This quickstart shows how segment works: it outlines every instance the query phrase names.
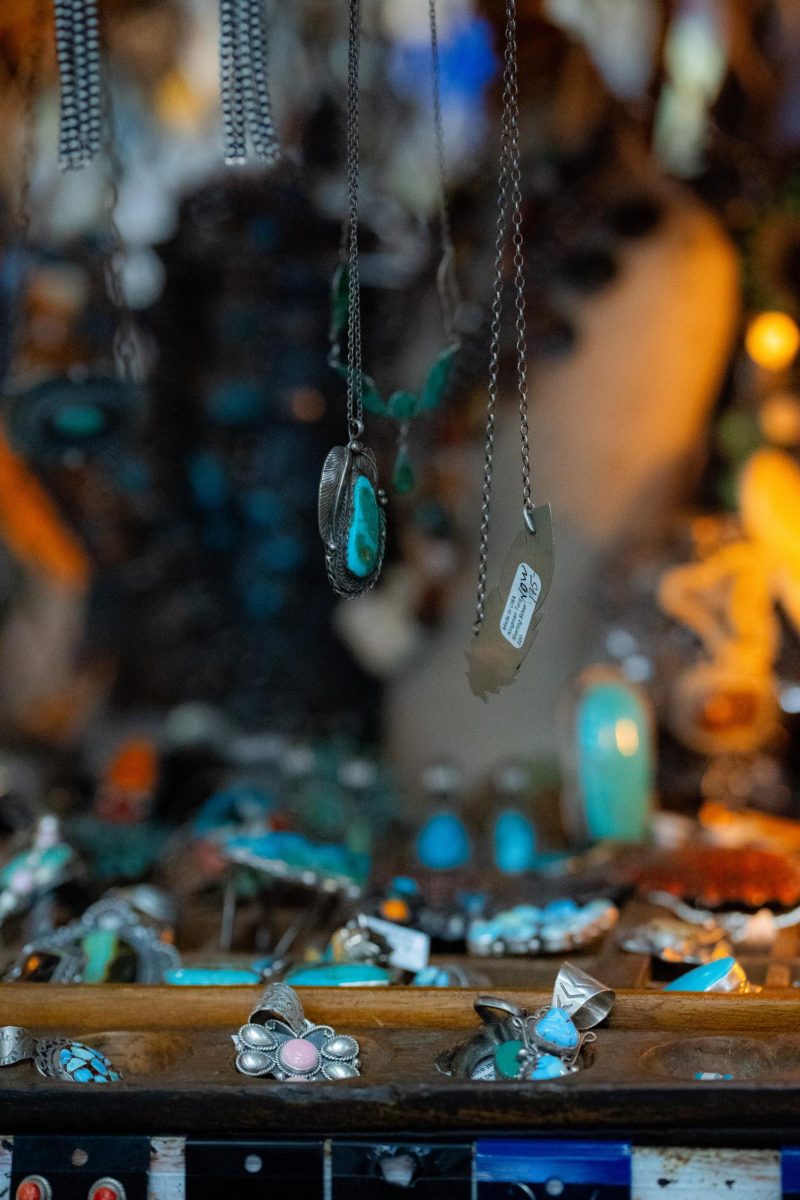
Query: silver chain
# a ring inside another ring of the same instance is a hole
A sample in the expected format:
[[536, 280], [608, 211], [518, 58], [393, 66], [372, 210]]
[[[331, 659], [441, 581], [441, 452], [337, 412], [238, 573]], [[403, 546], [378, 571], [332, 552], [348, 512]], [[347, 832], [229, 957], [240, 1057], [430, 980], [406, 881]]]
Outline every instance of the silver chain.
[[447, 199], [447, 177], [441, 94], [441, 73], [436, 6], [436, 0], [429, 0], [429, 15], [431, 54], [432, 91], [435, 143], [439, 188], [438, 201], [441, 248], [442, 254], [437, 274], [437, 283], [446, 336], [452, 341], [455, 336], [455, 317], [460, 301], [459, 291], [454, 269], [454, 250]]
[[124, 272], [127, 251], [116, 217], [123, 168], [114, 133], [113, 108], [109, 84], [104, 79], [102, 91], [104, 126], [104, 149], [108, 167], [108, 178], [104, 206], [106, 211], [110, 241], [109, 249], [105, 257], [104, 270], [106, 289], [116, 313], [116, 320], [112, 343], [113, 357], [117, 377], [125, 383], [139, 382], [143, 373], [141, 348], [133, 315], [125, 293]]
[[99, 153], [101, 142], [101, 74], [98, 14], [96, 0], [55, 0], [55, 32], [60, 81], [60, 111], [59, 162], [62, 170], [78, 169], [92, 161]]
[[440, 234], [443, 254], [451, 253], [453, 247], [446, 192], [446, 167], [441, 95], [441, 74], [436, 11], [436, 0], [429, 0], [429, 12], [432, 72], [432, 93], [439, 191], [438, 201], [439, 205]]
[[220, 88], [223, 128], [224, 158], [227, 164], [244, 164], [247, 160], [247, 141], [248, 133], [257, 159], [270, 163], [279, 158], [280, 146], [273, 120], [267, 61], [267, 30], [264, 0], [219, 0], [219, 60]]
[[360, 0], [349, 0], [348, 72], [347, 79], [347, 142], [346, 159], [348, 206], [348, 350], [347, 417], [350, 440], [358, 440], [364, 432], [361, 336], [360, 285], [358, 247], [359, 171], [359, 81], [360, 25]]
[[495, 262], [490, 343], [490, 355], [478, 573], [474, 630], [478, 632], [485, 615], [492, 485], [494, 468], [494, 450], [504, 286], [504, 261], [507, 237], [507, 213], [510, 198], [514, 277], [513, 278], [521, 448], [523, 516], [529, 531], [535, 533], [531, 495], [523, 238], [522, 229], [522, 197], [519, 143], [519, 121], [516, 22], [516, 0], [506, 0], [505, 48], [504, 52], [501, 136], [495, 250]]

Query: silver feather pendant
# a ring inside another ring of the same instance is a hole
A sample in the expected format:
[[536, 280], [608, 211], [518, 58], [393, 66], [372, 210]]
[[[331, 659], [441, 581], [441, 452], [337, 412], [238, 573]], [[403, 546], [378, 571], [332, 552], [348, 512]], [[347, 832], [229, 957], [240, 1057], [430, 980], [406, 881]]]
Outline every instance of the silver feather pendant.
[[537, 635], [543, 608], [552, 581], [554, 565], [554, 544], [550, 504], [536, 507], [533, 513], [534, 535], [526, 525], [514, 540], [502, 567], [499, 586], [490, 593], [482, 623], [467, 652], [469, 685], [474, 694], [484, 699], [513, 682]]
[[319, 485], [318, 502], [318, 525], [325, 548], [325, 561], [328, 578], [335, 593], [343, 598], [353, 598], [371, 589], [379, 577], [384, 558], [386, 537], [385, 494], [378, 486], [378, 471], [373, 453], [356, 440], [345, 447], [333, 447], [325, 460]]

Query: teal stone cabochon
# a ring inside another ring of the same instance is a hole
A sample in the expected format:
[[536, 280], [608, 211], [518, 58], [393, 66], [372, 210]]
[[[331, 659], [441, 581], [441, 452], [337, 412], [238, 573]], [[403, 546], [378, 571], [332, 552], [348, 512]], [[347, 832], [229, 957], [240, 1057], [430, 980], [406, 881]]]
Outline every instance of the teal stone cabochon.
[[536, 835], [531, 821], [521, 812], [515, 809], [507, 808], [499, 813], [494, 825], [493, 835], [495, 864], [500, 871], [506, 874], [516, 874], [530, 870], [534, 867], [536, 858]]
[[432, 815], [419, 832], [416, 846], [418, 859], [426, 868], [437, 870], [445, 870], [463, 867], [469, 860], [471, 852], [468, 833], [463, 823], [456, 814], [448, 811], [443, 811]]
[[356, 476], [353, 486], [352, 507], [347, 538], [347, 568], [354, 575], [360, 578], [366, 578], [374, 570], [378, 560], [380, 537], [379, 512], [374, 488], [366, 476], [361, 474]]

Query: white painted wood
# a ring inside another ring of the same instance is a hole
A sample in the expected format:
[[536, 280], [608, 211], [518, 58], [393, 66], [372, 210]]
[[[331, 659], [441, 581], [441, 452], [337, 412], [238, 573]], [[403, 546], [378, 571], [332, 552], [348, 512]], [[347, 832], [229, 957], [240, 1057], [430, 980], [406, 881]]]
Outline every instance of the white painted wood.
[[781, 1200], [781, 1177], [780, 1152], [776, 1150], [757, 1150], [635, 1147], [632, 1159], [632, 1200], [723, 1200]]

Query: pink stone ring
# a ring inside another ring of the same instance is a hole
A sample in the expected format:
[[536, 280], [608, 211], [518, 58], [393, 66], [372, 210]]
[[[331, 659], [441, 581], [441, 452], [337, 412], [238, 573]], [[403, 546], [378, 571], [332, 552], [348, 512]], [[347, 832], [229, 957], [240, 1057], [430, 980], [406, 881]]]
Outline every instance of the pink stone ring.
[[355, 1039], [347, 1035], [337, 1035], [330, 1026], [314, 1025], [307, 1021], [297, 994], [285, 984], [271, 984], [247, 1023], [232, 1038], [236, 1051], [236, 1069], [246, 1075], [256, 1077], [269, 1076], [279, 1080], [295, 1081], [338, 1080], [356, 1077], [359, 1073], [359, 1046]]

